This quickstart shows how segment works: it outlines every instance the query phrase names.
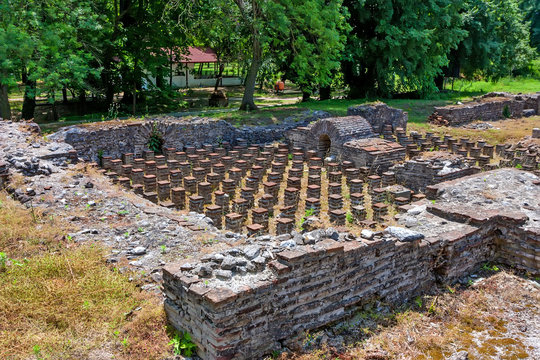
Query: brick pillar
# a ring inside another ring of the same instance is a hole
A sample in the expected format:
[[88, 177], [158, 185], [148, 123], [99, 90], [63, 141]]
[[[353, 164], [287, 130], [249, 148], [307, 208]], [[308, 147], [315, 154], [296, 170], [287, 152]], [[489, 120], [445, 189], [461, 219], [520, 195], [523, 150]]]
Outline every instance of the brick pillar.
[[320, 212], [320, 200], [316, 198], [307, 198], [305, 201], [305, 207], [306, 211], [310, 209], [314, 210], [313, 211], [313, 214], [317, 216]]
[[263, 226], [263, 231], [267, 232], [268, 230], [268, 210], [264, 208], [255, 208], [251, 210], [252, 222], [254, 224], [258, 224]]
[[284, 192], [284, 202], [285, 206], [297, 205], [299, 198], [299, 189], [295, 187], [287, 187]]
[[217, 205], [208, 205], [206, 209], [206, 216], [211, 219], [213, 223], [216, 228], [221, 229], [222, 227], [222, 220], [223, 212], [221, 206]]
[[169, 176], [171, 184], [171, 187], [181, 187], [182, 185], [182, 174], [180, 170], [170, 170], [169, 172]]
[[132, 165], [134, 160], [134, 154], [132, 153], [124, 153], [126, 154], [122, 154], [122, 161], [124, 165]]
[[197, 195], [193, 195], [189, 197], [189, 210], [195, 212], [202, 214], [203, 214], [204, 204], [204, 198], [201, 196]]
[[177, 209], [184, 209], [185, 207], [185, 189], [182, 187], [175, 187], [171, 189], [171, 200]]
[[158, 181], [158, 192], [159, 200], [161, 201], [165, 201], [170, 199], [171, 188], [170, 187], [170, 182], [168, 181]]
[[276, 221], [276, 234], [278, 235], [287, 234], [291, 233], [294, 229], [294, 220], [289, 218], [278, 218]]
[[192, 194], [196, 193], [197, 189], [197, 180], [195, 177], [191, 176], [186, 176], [188, 177], [184, 177], [184, 187], [186, 191]]
[[216, 191], [214, 192], [215, 198], [215, 204], [221, 207], [222, 213], [225, 214], [229, 213], [229, 205], [230, 199], [229, 195], [222, 191]]
[[143, 180], [144, 186], [144, 190], [146, 193], [150, 193], [157, 192], [157, 183], [156, 176], [154, 175], [144, 175]]
[[198, 195], [203, 197], [204, 200], [204, 204], [211, 204], [212, 202], [212, 188], [210, 183], [208, 182], [201, 182], [199, 183], [198, 184]]

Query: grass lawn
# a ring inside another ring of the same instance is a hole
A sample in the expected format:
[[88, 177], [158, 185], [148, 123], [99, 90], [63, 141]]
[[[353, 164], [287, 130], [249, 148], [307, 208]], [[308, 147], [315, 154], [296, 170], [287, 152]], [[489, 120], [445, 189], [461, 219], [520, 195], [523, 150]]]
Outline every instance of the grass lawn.
[[[349, 106], [361, 104], [366, 102], [381, 101], [386, 103], [390, 106], [398, 108], [408, 112], [411, 129], [422, 131], [432, 130], [430, 125], [426, 121], [435, 106], [442, 106], [471, 100], [473, 96], [478, 96], [491, 91], [501, 91], [515, 93], [527, 93], [540, 91], [540, 78], [505, 78], [495, 82], [456, 80], [451, 91], [451, 84], [447, 84], [445, 92], [434, 94], [426, 99], [398, 99], [370, 98], [349, 100], [345, 99], [335, 99], [322, 101], [312, 100], [308, 102], [294, 102], [294, 98], [300, 96], [294, 88], [288, 89], [288, 93], [277, 96], [271, 92], [265, 91], [256, 91], [255, 95], [257, 104], [261, 107], [258, 111], [245, 112], [236, 109], [242, 96], [242, 87], [224, 88], [231, 100], [229, 108], [216, 112], [216, 108], [201, 108], [183, 109], [178, 111], [188, 111], [194, 115], [226, 120], [236, 126], [249, 125], [265, 125], [278, 123], [287, 117], [298, 114], [307, 110], [322, 110], [327, 111], [336, 116], [345, 116]], [[58, 122], [41, 124], [42, 128], [45, 132], [55, 131], [62, 127], [82, 123], [101, 121], [103, 114], [90, 114], [83, 117], [74, 116], [62, 119]], [[208, 98], [209, 88], [196, 89], [187, 92], [186, 98]]]

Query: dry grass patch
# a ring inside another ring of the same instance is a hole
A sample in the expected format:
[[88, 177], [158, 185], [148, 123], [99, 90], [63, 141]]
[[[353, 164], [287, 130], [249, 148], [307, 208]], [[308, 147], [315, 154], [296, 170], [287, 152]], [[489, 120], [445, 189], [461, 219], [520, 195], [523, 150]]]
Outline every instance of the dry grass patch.
[[506, 142], [515, 143], [524, 137], [532, 135], [532, 129], [540, 126], [540, 115], [526, 118], [502, 120], [489, 122], [496, 128], [486, 130], [470, 129], [458, 127], [439, 126], [435, 126], [431, 124], [422, 124], [408, 123], [408, 131], [417, 131], [421, 133], [428, 131], [433, 132], [439, 136], [450, 135], [456, 138], [465, 137], [469, 137], [474, 140], [484, 140], [488, 143], [493, 145]]
[[105, 256], [108, 250], [94, 244], [79, 245], [72, 243], [63, 237], [66, 230], [61, 221], [44, 217], [20, 206], [5, 194], [0, 193], [0, 252], [5, 253], [4, 260], [0, 259], [0, 359], [63, 359], [86, 358], [98, 351], [101, 359], [158, 359], [170, 351], [162, 306], [156, 296], [140, 291], [136, 283], [129, 280], [130, 272], [122, 273], [106, 263]]

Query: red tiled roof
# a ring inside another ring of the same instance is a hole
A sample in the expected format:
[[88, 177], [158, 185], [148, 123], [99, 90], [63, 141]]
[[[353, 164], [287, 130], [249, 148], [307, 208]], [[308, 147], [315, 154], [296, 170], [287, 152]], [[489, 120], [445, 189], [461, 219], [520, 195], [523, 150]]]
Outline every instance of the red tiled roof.
[[180, 62], [183, 63], [212, 63], [217, 62], [217, 58], [215, 53], [211, 48], [188, 47], [188, 54], [182, 54]]

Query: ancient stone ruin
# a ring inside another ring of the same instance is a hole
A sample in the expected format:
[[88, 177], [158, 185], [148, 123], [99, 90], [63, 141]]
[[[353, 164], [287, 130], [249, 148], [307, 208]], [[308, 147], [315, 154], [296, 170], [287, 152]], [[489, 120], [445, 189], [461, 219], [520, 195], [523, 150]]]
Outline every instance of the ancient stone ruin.
[[[392, 303], [416, 296], [440, 282], [451, 282], [467, 274], [484, 261], [497, 261], [537, 275], [540, 271], [540, 148], [532, 137], [517, 144], [490, 144], [472, 139], [406, 132], [406, 113], [378, 104], [351, 108], [347, 117], [321, 116], [275, 128], [238, 129], [222, 121], [170, 119], [107, 124], [101, 126], [71, 127], [51, 136], [64, 147], [54, 147], [62, 161], [84, 160], [120, 188], [157, 209], [162, 209], [182, 226], [196, 232], [217, 234], [237, 240], [232, 248], [167, 264], [162, 271], [166, 313], [171, 324], [181, 331], [188, 331], [197, 346], [197, 354], [204, 359], [254, 359], [284, 346], [293, 349], [301, 334], [350, 316], [359, 307], [377, 298]], [[10, 171], [45, 171], [41, 165], [27, 164], [13, 156], [0, 163], [0, 187], [7, 184]], [[164, 143], [160, 154], [148, 148], [148, 138], [157, 134]], [[174, 214], [194, 214], [206, 220], [204, 228]]]
[[470, 102], [459, 105], [450, 105], [442, 107], [435, 107], [434, 113], [430, 116], [430, 120], [438, 125], [458, 126], [475, 121], [493, 121], [500, 120], [511, 117], [514, 118], [531, 116], [540, 114], [540, 93], [517, 95], [508, 93], [492, 92], [479, 97]]

